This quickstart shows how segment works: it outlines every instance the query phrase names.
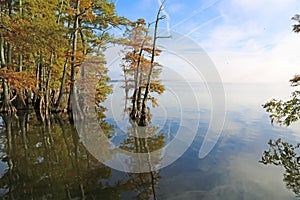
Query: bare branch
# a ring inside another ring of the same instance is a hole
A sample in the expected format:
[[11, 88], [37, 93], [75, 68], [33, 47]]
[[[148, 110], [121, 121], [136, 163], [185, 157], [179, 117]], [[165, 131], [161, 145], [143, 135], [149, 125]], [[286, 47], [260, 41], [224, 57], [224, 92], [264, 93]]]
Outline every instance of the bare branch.
[[172, 38], [172, 35], [167, 35], [169, 36], [158, 36], [155, 38], [160, 39], [163, 38], [161, 39], [168, 38]]
[[10, 102], [14, 101], [17, 97], [17, 95], [15, 95], [10, 101]]

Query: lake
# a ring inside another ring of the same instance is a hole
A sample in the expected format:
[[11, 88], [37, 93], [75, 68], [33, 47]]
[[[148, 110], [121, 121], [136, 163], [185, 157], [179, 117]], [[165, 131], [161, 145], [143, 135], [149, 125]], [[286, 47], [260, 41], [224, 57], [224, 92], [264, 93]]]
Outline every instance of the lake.
[[[124, 159], [118, 155], [108, 156], [103, 148], [89, 146], [93, 141], [88, 137], [98, 137], [91, 133], [77, 130], [66, 116], [52, 115], [50, 126], [43, 125], [39, 122], [34, 112], [19, 113], [17, 117], [7, 117], [2, 115], [0, 127], [0, 194], [3, 199], [150, 199], [206, 199], [210, 200], [225, 199], [231, 200], [252, 199], [297, 199], [295, 194], [286, 185], [283, 167], [259, 163], [264, 151], [269, 148], [268, 140], [280, 138], [292, 144], [300, 142], [300, 127], [297, 123], [288, 128], [271, 125], [268, 115], [260, 105], [273, 98], [288, 98], [292, 90], [287, 83], [265, 84], [224, 84], [225, 94], [225, 105], [226, 115], [223, 128], [220, 136], [209, 138], [211, 143], [215, 144], [212, 149], [203, 158], [199, 158], [199, 152], [210, 125], [212, 114], [212, 108], [216, 109], [218, 105], [212, 105], [211, 96], [205, 84], [199, 83], [170, 82], [164, 82], [166, 93], [156, 97], [160, 106], [155, 107], [149, 106], [151, 113], [151, 121], [147, 128], [152, 138], [147, 139], [133, 137], [137, 129], [129, 122], [128, 113], [124, 112], [127, 108], [125, 93], [121, 82], [113, 83], [113, 92], [103, 104], [107, 109], [99, 119], [101, 128], [115, 149], [119, 148], [124, 151], [135, 152], [155, 151], [162, 148], [173, 141], [179, 132], [188, 136], [195, 133], [187, 149], [175, 161], [160, 169], [163, 162], [162, 155], [155, 154], [151, 159], [156, 160], [154, 171], [139, 173], [123, 172], [130, 171], [136, 161], [132, 160], [128, 163], [123, 163], [123, 171], [117, 170], [111, 166], [114, 159]], [[105, 161], [100, 160], [105, 157]]]

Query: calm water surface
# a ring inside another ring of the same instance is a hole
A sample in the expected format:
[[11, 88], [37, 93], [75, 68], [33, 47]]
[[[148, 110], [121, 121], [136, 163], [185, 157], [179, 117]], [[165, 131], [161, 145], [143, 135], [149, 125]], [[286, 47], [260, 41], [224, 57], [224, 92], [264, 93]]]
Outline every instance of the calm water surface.
[[[224, 127], [221, 135], [212, 151], [203, 159], [198, 159], [198, 153], [209, 125], [209, 121], [212, 107], [209, 93], [204, 85], [199, 83], [193, 83], [192, 86], [198, 107], [190, 100], [190, 91], [186, 84], [166, 82], [167, 92], [158, 98], [160, 106], [155, 108], [150, 107], [152, 116], [149, 128], [157, 134], [151, 140], [147, 141], [150, 149], [159, 149], [172, 140], [180, 126], [180, 113], [185, 112], [184, 116], [190, 124], [198, 123], [197, 134], [194, 141], [190, 147], [178, 160], [167, 167], [155, 172], [138, 174], [121, 172], [108, 167], [97, 160], [86, 148], [73, 125], [64, 117], [53, 115], [50, 126], [41, 125], [33, 112], [29, 113], [20, 113], [17, 118], [10, 118], [2, 116], [0, 123], [0, 194], [3, 199], [122, 199], [205, 199], [211, 200], [224, 199], [232, 200], [251, 199], [296, 199], [296, 195], [286, 187], [283, 177], [283, 167], [266, 166], [258, 162], [261, 158], [263, 151], [268, 149], [268, 140], [280, 138], [294, 144], [300, 141], [300, 128], [295, 125], [289, 128], [271, 127], [268, 116], [260, 106], [272, 97], [287, 98], [291, 90], [287, 84], [225, 84], [226, 104], [226, 117]], [[132, 126], [128, 121], [128, 114], [124, 113], [125, 105], [124, 92], [119, 83], [114, 83], [114, 92], [103, 105], [108, 109], [101, 118], [101, 126], [106, 132], [112, 143], [121, 148], [130, 151], [142, 151], [143, 144], [137, 148], [137, 140], [131, 136]]]

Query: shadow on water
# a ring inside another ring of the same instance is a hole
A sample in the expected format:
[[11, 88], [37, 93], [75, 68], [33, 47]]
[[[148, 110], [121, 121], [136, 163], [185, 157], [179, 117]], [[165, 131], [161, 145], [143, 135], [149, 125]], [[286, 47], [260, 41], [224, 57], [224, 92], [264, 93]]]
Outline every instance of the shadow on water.
[[[14, 117], [2, 115], [3, 125], [0, 130], [0, 153], [1, 157], [0, 168], [1, 172], [0, 185], [0, 194], [2, 199], [112, 199], [124, 199], [124, 196], [133, 199], [155, 199], [155, 188], [156, 180], [160, 178], [157, 172], [137, 174], [121, 173], [106, 166], [97, 160], [90, 154], [82, 143], [74, 126], [69, 120], [69, 116], [52, 115], [48, 123], [41, 123], [36, 116], [34, 112], [20, 112]], [[122, 148], [131, 151], [149, 151], [154, 142], [146, 140], [130, 137], [122, 144]], [[109, 133], [114, 128], [108, 125], [106, 131]], [[134, 128], [129, 132], [136, 132]]]

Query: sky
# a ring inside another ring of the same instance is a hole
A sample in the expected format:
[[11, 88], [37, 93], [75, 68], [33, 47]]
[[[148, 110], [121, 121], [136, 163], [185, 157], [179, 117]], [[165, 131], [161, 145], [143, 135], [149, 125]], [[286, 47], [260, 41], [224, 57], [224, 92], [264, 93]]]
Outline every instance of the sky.
[[[160, 23], [160, 27], [177, 32], [189, 38], [199, 45], [200, 48], [204, 49], [214, 64], [223, 82], [234, 83], [287, 82], [296, 74], [300, 74], [300, 34], [292, 33], [292, 26], [294, 23], [291, 19], [295, 14], [300, 13], [300, 0], [183, 0], [166, 0], [163, 12], [163, 14], [167, 16], [165, 20]], [[117, 14], [125, 16], [131, 20], [135, 20], [139, 18], [143, 18], [148, 22], [154, 22], [161, 0], [115, 0]]]

